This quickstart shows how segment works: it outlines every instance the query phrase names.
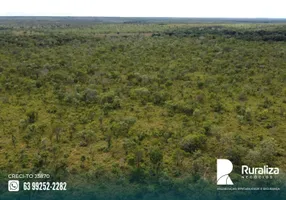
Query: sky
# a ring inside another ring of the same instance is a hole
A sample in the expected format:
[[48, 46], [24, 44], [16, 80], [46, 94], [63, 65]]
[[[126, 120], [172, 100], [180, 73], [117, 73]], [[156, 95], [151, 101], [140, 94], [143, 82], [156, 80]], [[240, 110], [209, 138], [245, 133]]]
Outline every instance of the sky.
[[286, 0], [221, 0], [140, 0], [0, 0], [0, 16], [105, 16], [128, 17], [219, 17], [242, 18], [286, 18]]

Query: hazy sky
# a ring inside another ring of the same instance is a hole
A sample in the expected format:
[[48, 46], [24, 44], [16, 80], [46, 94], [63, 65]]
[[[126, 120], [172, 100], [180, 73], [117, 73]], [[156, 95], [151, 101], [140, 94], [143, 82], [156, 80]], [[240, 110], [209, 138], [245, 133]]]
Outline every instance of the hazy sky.
[[134, 0], [0, 0], [0, 16], [17, 16], [21, 15], [38, 16], [110, 16], [133, 17], [131, 16], [148, 17], [239, 17], [254, 18], [258, 17], [267, 18], [286, 18], [286, 0], [214, 0], [142, 0], [138, 1]]

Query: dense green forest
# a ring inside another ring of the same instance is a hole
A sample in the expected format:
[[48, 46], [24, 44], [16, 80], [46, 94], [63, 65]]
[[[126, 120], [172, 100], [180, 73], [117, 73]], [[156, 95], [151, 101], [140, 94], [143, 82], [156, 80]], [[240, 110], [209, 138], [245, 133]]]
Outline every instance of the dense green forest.
[[[225, 158], [231, 160], [235, 166], [232, 181], [241, 181], [239, 168], [243, 163], [252, 166], [270, 165], [279, 167], [282, 172], [286, 170], [286, 42], [286, 24], [226, 24], [126, 23], [46, 23], [37, 21], [22, 23], [6, 23], [0, 22], [0, 166], [1, 178], [7, 178], [8, 173], [49, 173], [54, 181], [67, 181], [69, 188], [84, 188], [96, 191], [97, 198], [107, 195], [98, 191], [111, 191], [114, 198], [123, 199], [122, 195], [139, 198], [165, 198], [159, 194], [181, 195], [179, 199], [193, 195], [199, 199], [201, 194], [208, 195], [208, 188], [216, 185], [216, 158]], [[5, 197], [6, 185], [1, 184], [0, 191]], [[150, 193], [158, 191], [155, 195]]]

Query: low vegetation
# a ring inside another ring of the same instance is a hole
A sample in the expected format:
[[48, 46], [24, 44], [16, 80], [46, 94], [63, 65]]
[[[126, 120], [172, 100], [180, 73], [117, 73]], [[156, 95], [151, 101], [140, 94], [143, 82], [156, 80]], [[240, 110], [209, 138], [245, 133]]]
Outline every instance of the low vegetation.
[[[130, 191], [121, 191], [131, 197], [133, 192], [140, 196], [145, 193], [157, 191], [164, 193], [170, 191], [179, 192], [185, 189], [190, 194], [199, 195], [196, 187], [203, 188], [216, 179], [216, 158], [226, 158], [231, 160], [236, 167], [242, 164], [255, 165], [266, 165], [280, 167], [282, 171], [286, 169], [285, 149], [286, 107], [286, 31], [285, 26], [278, 24], [141, 24], [105, 24], [76, 26], [68, 23], [53, 27], [40, 23], [28, 26], [0, 24], [0, 170], [2, 174], [13, 173], [49, 173], [54, 180], [67, 180], [71, 187], [76, 186], [79, 182], [99, 184], [95, 187], [104, 188], [110, 183], [109, 189], [115, 190], [118, 185], [129, 185]], [[195, 188], [187, 188], [187, 182], [192, 182]], [[235, 168], [235, 174], [241, 172]]]

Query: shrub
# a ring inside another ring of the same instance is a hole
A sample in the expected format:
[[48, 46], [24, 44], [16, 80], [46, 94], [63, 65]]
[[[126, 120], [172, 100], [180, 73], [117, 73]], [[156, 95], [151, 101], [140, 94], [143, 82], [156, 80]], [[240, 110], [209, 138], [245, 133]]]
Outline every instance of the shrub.
[[124, 136], [128, 134], [129, 130], [136, 122], [136, 118], [130, 117], [126, 117], [126, 118], [119, 120], [115, 121], [111, 121], [111, 125], [110, 128], [113, 133], [116, 137], [120, 136]]
[[98, 94], [96, 90], [95, 89], [91, 89], [87, 88], [84, 92], [83, 97], [83, 101], [85, 101], [87, 103], [93, 103], [97, 101], [97, 96]]
[[28, 125], [28, 120], [22, 119], [19, 121], [19, 126], [20, 130], [24, 130]]
[[162, 105], [169, 97], [167, 93], [165, 92], [159, 91], [161, 92], [155, 92], [152, 96], [152, 100], [155, 105]]
[[190, 134], [183, 138], [183, 139], [181, 143], [181, 148], [185, 151], [191, 153], [203, 147], [203, 145], [205, 145], [207, 139], [205, 135], [201, 134]]
[[136, 168], [132, 170], [130, 176], [130, 180], [131, 184], [133, 182], [142, 183], [144, 182], [146, 177], [146, 173], [145, 173], [144, 169], [140, 168]]
[[28, 118], [27, 121], [28, 119], [28, 123], [35, 123], [38, 118], [38, 113], [36, 111], [30, 110], [32, 111], [28, 111], [26, 114]]
[[155, 148], [151, 150], [149, 154], [150, 158], [150, 160], [153, 164], [157, 166], [161, 164], [159, 163], [161, 163], [163, 159], [163, 155], [162, 151], [158, 148]]
[[262, 121], [267, 120], [269, 117], [269, 113], [268, 109], [265, 109], [263, 110], [258, 113], [257, 120], [261, 122]]
[[121, 108], [121, 99], [117, 96], [116, 96], [114, 92], [107, 92], [109, 93], [105, 93], [101, 95], [100, 100], [101, 104], [101, 108], [102, 108], [105, 114], [109, 113], [108, 112], [108, 111], [116, 109]]
[[172, 160], [175, 162], [176, 166], [181, 166], [183, 162], [184, 158], [184, 154], [185, 154], [187, 153], [180, 149], [175, 149], [172, 156]]
[[245, 92], [241, 92], [238, 97], [238, 100], [241, 101], [247, 101], [248, 99], [247, 94]]
[[114, 92], [110, 91], [112, 92], [103, 93], [100, 97], [101, 101], [101, 104], [107, 103], [112, 104], [114, 102], [115, 98], [115, 96], [116, 96]]
[[179, 113], [183, 113], [190, 116], [193, 115], [194, 109], [194, 104], [193, 106], [192, 102], [187, 102], [189, 103], [183, 102], [177, 102], [169, 101], [167, 102], [167, 106], [172, 112]]
[[248, 154], [245, 156], [245, 160], [244, 161], [246, 164], [254, 166], [260, 164], [262, 161], [260, 151], [256, 150], [249, 150]]
[[205, 97], [204, 93], [199, 93], [196, 97], [196, 101], [200, 103], [204, 103], [205, 99]]
[[130, 96], [135, 99], [147, 100], [149, 99], [150, 91], [149, 92], [148, 88], [142, 87], [141, 88], [137, 88], [130, 91]]
[[125, 139], [123, 142], [123, 147], [126, 152], [127, 155], [129, 151], [131, 151], [136, 148], [136, 142], [132, 141], [134, 140], [129, 139]]
[[208, 121], [204, 121], [203, 124], [204, 134], [207, 135], [211, 135], [212, 133], [212, 122]]
[[222, 113], [225, 109], [222, 103], [218, 101], [212, 105], [213, 111], [218, 113]]
[[77, 132], [77, 135], [81, 140], [80, 146], [86, 146], [92, 142], [93, 140], [94, 142], [95, 136], [95, 132], [91, 130], [87, 129], [89, 130], [84, 130], [79, 132], [78, 134]]
[[271, 164], [271, 163], [274, 159], [278, 152], [278, 146], [276, 142], [273, 138], [268, 138], [270, 139], [265, 139], [260, 143], [259, 150], [263, 161], [268, 163]]
[[59, 97], [60, 101], [63, 97], [63, 101], [69, 104], [79, 104], [81, 99], [82, 99], [82, 97], [80, 93], [74, 92], [66, 92], [64, 93], [62, 94], [64, 95], [59, 95]]

